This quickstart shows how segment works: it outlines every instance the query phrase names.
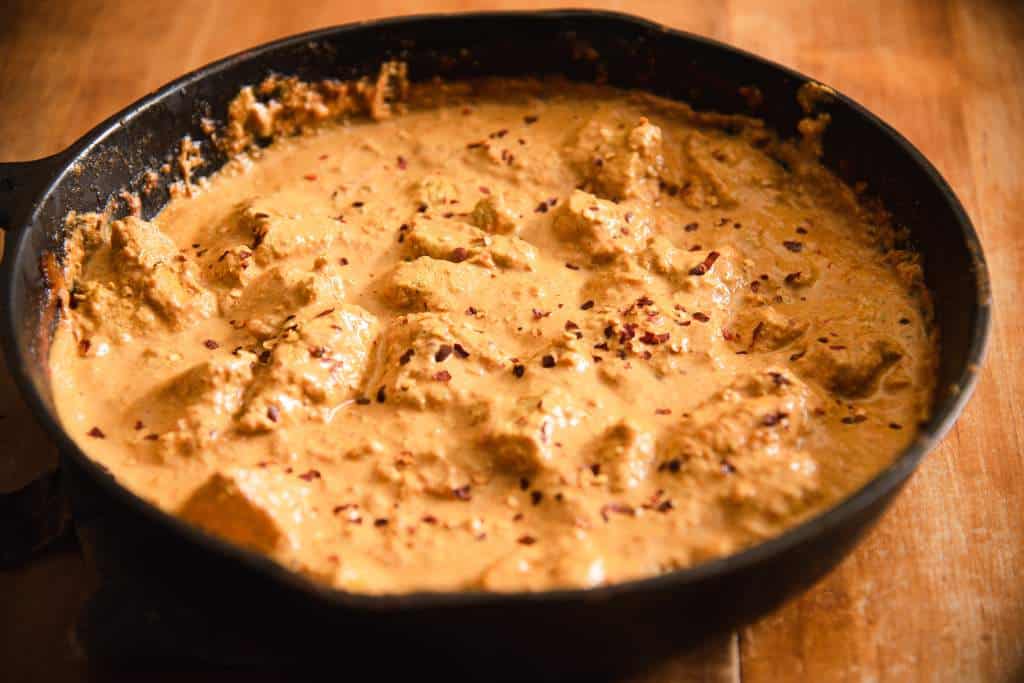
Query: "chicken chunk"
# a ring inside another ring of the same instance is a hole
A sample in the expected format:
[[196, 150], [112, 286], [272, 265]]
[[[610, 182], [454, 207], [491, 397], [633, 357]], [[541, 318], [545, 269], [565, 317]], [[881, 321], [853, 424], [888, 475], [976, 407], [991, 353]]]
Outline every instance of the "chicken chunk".
[[600, 199], [586, 192], [576, 190], [565, 203], [560, 205], [554, 216], [553, 228], [556, 234], [565, 241], [575, 243], [574, 246], [589, 254], [593, 263], [607, 263], [622, 254], [631, 254], [643, 249], [650, 231], [649, 220], [641, 214], [627, 210], [609, 201]]
[[662, 152], [662, 130], [642, 116], [630, 127], [617, 115], [608, 116], [602, 112], [583, 126], [569, 150], [568, 158], [583, 180], [586, 187], [601, 197], [616, 200], [635, 198], [652, 199], [657, 196], [659, 173], [664, 162]]

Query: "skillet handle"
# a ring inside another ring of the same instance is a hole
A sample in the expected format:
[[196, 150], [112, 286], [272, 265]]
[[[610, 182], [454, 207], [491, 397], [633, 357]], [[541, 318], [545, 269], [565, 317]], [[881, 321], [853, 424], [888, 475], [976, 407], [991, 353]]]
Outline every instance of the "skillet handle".
[[[52, 469], [40, 472], [35, 463], [26, 463], [26, 467], [16, 467], [20, 471], [37, 471], [36, 477], [17, 490], [0, 492], [0, 569], [7, 569], [21, 564], [62, 536], [68, 530], [70, 517], [69, 506], [60, 481], [60, 471]], [[0, 163], [0, 261], [6, 251], [7, 244], [13, 243], [24, 227], [30, 208], [46, 184], [65, 162], [64, 152], [42, 159], [26, 162]], [[38, 459], [38, 449], [27, 449], [14, 457]], [[12, 383], [11, 377], [0, 374], [0, 382]]]

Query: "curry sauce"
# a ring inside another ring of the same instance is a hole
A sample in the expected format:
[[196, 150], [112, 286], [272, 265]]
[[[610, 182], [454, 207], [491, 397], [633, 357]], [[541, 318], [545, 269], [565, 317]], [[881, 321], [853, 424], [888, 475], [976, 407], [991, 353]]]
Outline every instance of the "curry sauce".
[[277, 77], [239, 94], [219, 142], [236, 156], [210, 179], [186, 183], [154, 220], [98, 214], [69, 216], [69, 303], [50, 358], [60, 418], [79, 444], [132, 491], [192, 522], [329, 585], [369, 593], [423, 590], [524, 590], [593, 586], [657, 574], [727, 554], [774, 535], [845, 497], [892, 461], [912, 440], [931, 403], [936, 347], [917, 257], [898, 248], [887, 214], [822, 168], [812, 138], [827, 119], [807, 119], [804, 142], [784, 142], [756, 119], [695, 112], [684, 104], [603, 86], [522, 80], [407, 86], [397, 66], [375, 82], [310, 84]]

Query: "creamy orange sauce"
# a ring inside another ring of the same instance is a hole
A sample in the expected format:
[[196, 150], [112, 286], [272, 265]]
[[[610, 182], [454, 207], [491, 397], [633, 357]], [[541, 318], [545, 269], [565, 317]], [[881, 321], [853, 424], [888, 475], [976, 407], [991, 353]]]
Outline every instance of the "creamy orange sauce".
[[[804, 149], [781, 143], [755, 120], [696, 114], [681, 104], [609, 88], [491, 81], [470, 85], [415, 87], [406, 109], [377, 121], [333, 111], [324, 125], [295, 127], [264, 150], [244, 152], [215, 176], [171, 201], [154, 221], [72, 215], [73, 307], [55, 342], [51, 361], [57, 404], [67, 430], [126, 486], [156, 504], [328, 584], [355, 591], [511, 590], [600, 585], [692, 565], [766, 539], [838, 501], [884, 467], [910, 442], [931, 401], [935, 352], [915, 256], [892, 249], [892, 231], [880, 212], [866, 209]], [[238, 103], [250, 128], [270, 134], [275, 94]]]

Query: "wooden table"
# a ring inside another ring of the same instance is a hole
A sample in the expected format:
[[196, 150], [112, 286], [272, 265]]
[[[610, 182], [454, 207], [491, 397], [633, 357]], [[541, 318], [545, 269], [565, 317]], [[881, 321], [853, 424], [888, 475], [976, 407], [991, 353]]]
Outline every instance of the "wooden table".
[[[649, 681], [1024, 681], [1024, 579], [1016, 574], [1024, 565], [1024, 298], [1014, 291], [1024, 278], [1024, 12], [1019, 3], [861, 0], [813, 3], [794, 0], [636, 0], [587, 4], [641, 14], [666, 24], [718, 38], [797, 68], [853, 96], [899, 129], [936, 164], [961, 197], [980, 231], [989, 259], [996, 303], [995, 328], [988, 360], [975, 396], [954, 430], [927, 460], [881, 524], [850, 558], [813, 590], [760, 621], [643, 677]], [[60, 151], [104, 117], [183, 72], [243, 48], [289, 34], [336, 23], [412, 12], [549, 7], [545, 2], [410, 1], [314, 2], [180, 0], [167, 3], [68, 0], [64, 2], [16, 1], [0, 21], [0, 161], [24, 160]], [[90, 669], [69, 641], [69, 627], [89, 583], [73, 542], [53, 549], [22, 570], [0, 573], [0, 671], [11, 680], [87, 680]], [[35, 428], [5, 375], [0, 376], [0, 486], [10, 489], [54, 457], [45, 437]], [[175, 676], [152, 673], [132, 680], [178, 680]]]

